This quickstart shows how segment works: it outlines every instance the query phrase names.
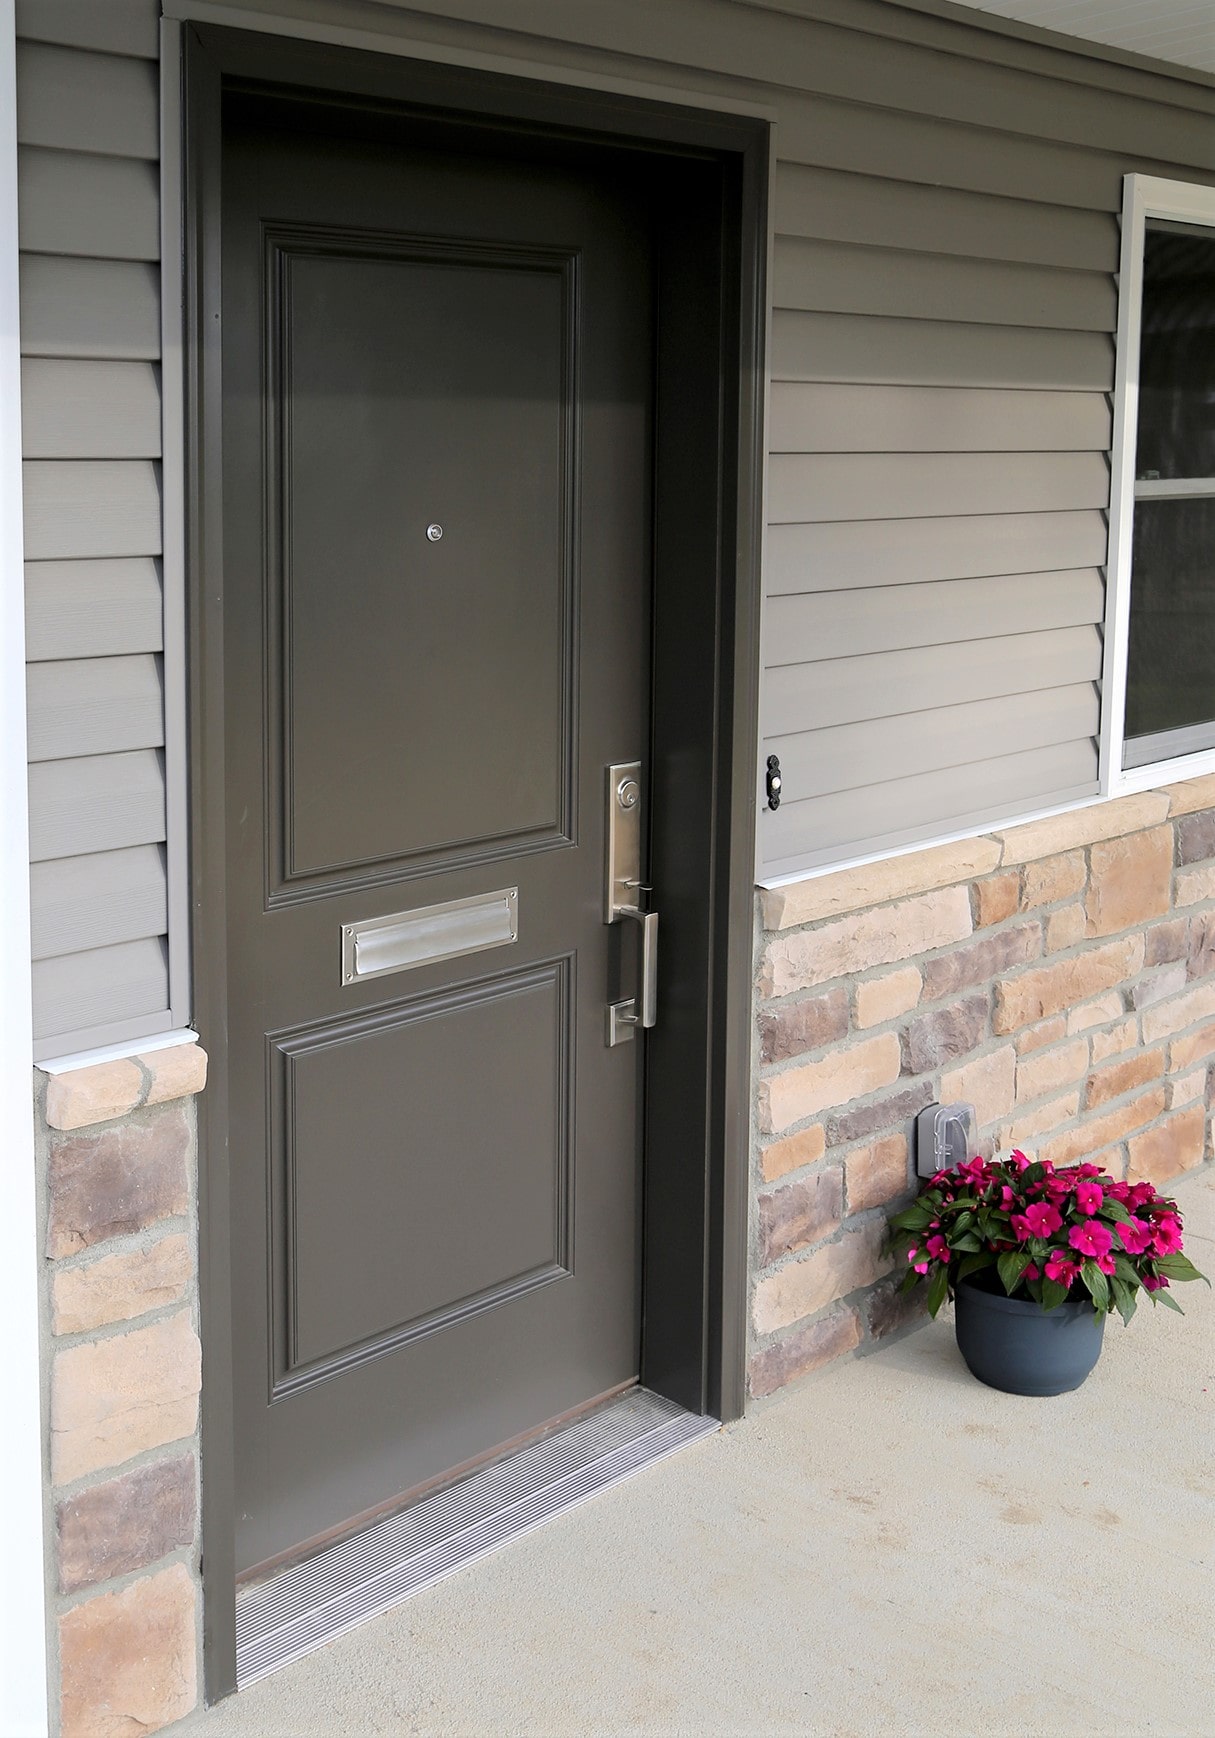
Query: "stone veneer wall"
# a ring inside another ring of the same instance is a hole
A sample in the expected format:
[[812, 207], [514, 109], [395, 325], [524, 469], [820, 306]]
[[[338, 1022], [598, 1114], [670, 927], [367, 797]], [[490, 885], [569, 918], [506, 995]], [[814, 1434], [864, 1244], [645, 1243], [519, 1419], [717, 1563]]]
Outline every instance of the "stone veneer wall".
[[46, 1201], [44, 1318], [49, 1341], [48, 1521], [52, 1706], [58, 1701], [62, 1738], [131, 1738], [179, 1719], [199, 1702], [200, 1646], [198, 1407], [201, 1375], [196, 1282], [196, 1123], [193, 1096], [205, 1085], [206, 1057], [198, 1045], [182, 1045], [60, 1074], [35, 1073], [38, 1150]]
[[882, 1248], [888, 1215], [914, 1193], [913, 1117], [930, 1102], [972, 1101], [982, 1153], [1017, 1146], [1060, 1165], [1092, 1158], [1117, 1176], [1148, 1177], [1159, 1184], [1202, 1162], [1211, 1150], [1209, 1079], [1215, 1055], [1215, 778], [1206, 778], [762, 893], [757, 1007], [756, 1173], [750, 1389], [760, 1397], [843, 1353], [861, 1351], [918, 1316], [919, 1300], [898, 1296]]

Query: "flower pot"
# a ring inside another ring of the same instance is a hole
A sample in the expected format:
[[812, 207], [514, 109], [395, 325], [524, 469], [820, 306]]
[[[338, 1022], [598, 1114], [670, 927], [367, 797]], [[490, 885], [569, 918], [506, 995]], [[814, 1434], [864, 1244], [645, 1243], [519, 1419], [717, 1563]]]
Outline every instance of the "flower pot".
[[958, 1347], [971, 1373], [987, 1385], [1006, 1392], [1031, 1396], [1050, 1396], [1070, 1391], [1081, 1385], [1099, 1359], [1106, 1316], [1096, 1315], [1090, 1298], [1069, 1299], [1048, 1313], [1030, 1299], [1015, 1299], [991, 1289], [989, 1275], [983, 1274], [962, 1281], [956, 1289], [955, 1328]]

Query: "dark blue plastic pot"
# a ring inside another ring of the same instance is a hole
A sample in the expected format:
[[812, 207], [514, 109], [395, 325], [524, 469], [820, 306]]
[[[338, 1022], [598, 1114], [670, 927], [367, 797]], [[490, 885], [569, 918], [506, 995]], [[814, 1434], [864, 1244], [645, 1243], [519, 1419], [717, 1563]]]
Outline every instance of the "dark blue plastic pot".
[[1090, 1299], [1068, 1300], [1048, 1313], [1030, 1299], [1014, 1299], [986, 1288], [984, 1275], [961, 1281], [955, 1293], [955, 1327], [957, 1344], [970, 1371], [982, 1382], [1004, 1392], [1030, 1396], [1051, 1396], [1079, 1388], [1099, 1360], [1106, 1314], [1096, 1315]]

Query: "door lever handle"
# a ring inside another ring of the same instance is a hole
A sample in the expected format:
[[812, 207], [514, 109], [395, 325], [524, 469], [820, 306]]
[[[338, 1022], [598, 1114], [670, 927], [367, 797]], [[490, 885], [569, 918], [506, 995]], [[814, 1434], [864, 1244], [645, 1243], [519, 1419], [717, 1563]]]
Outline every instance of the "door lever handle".
[[657, 962], [659, 913], [646, 912], [635, 906], [621, 906], [616, 907], [620, 915], [635, 920], [641, 927], [642, 953], [640, 972], [640, 1010], [632, 1015], [623, 1017], [626, 1023], [649, 1029], [655, 1027], [657, 1014]]

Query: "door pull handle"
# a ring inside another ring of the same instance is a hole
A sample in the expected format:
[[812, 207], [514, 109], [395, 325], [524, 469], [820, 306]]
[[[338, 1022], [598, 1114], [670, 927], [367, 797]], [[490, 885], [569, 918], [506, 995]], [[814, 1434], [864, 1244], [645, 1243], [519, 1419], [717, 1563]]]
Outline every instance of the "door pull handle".
[[640, 1011], [625, 1016], [626, 1022], [644, 1029], [651, 1029], [656, 1025], [657, 991], [658, 928], [659, 916], [657, 912], [645, 912], [634, 906], [620, 906], [620, 915], [636, 920], [641, 929], [642, 951], [640, 970]]
[[638, 995], [608, 1003], [606, 1011], [606, 1041], [609, 1047], [632, 1039], [635, 1031], [653, 1029], [657, 1016], [658, 913], [643, 910], [637, 902], [638, 895], [651, 890], [641, 879], [641, 837], [642, 795], [640, 762], [611, 764], [606, 770], [606, 850], [604, 908], [605, 923], [612, 924], [626, 919], [636, 923], [642, 932]]

